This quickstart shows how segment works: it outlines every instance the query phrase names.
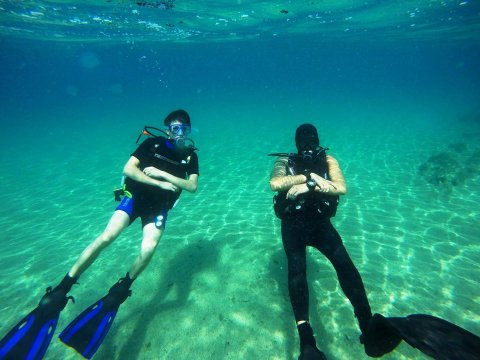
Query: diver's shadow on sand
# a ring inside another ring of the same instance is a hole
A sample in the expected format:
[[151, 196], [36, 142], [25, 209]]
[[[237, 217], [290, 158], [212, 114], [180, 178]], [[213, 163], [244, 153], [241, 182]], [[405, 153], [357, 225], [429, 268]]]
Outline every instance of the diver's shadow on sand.
[[[204, 241], [200, 239], [196, 242], [192, 242], [177, 253], [170, 255], [171, 259], [166, 267], [160, 269], [160, 275], [155, 287], [149, 289], [150, 302], [142, 302], [142, 293], [133, 289], [133, 295], [123, 306], [135, 301], [139, 314], [115, 322], [101, 350], [101, 354], [105, 354], [110, 360], [116, 351], [116, 347], [121, 346], [116, 359], [130, 359], [141, 358], [142, 353], [148, 352], [151, 344], [145, 344], [146, 333], [152, 330], [151, 322], [156, 321], [161, 321], [162, 314], [185, 306], [189, 297], [195, 277], [198, 274], [217, 267], [222, 243], [214, 241]], [[287, 280], [287, 262], [282, 248], [272, 254], [269, 264], [269, 275], [278, 285], [277, 289], [279, 298], [282, 299], [281, 326], [285, 335], [284, 350], [279, 353], [287, 354], [287, 358], [298, 356], [298, 336], [292, 311], [289, 300]], [[309, 272], [308, 280], [310, 291], [310, 313], [316, 336], [320, 340], [319, 347], [330, 342], [332, 335], [325, 329], [321, 318], [325, 318], [329, 314], [319, 314], [318, 310], [321, 299], [317, 299], [313, 290], [313, 283], [318, 265], [313, 263], [312, 256], [308, 256], [307, 261]], [[129, 335], [129, 341], [119, 345], [115, 340], [117, 334], [123, 331], [122, 327], [127, 321], [134, 324], [128, 329]], [[258, 305], [264, 307], [263, 313], [267, 314], [271, 312], [268, 301], [260, 301]], [[160, 248], [159, 253], [155, 256], [162, 256]], [[335, 276], [333, 269], [331, 276]], [[324, 347], [323, 351], [329, 354]], [[140, 276], [139, 281], [143, 280]]]
[[[137, 306], [142, 310], [135, 319], [129, 318], [115, 324], [112, 328], [112, 332], [109, 336], [108, 346], [115, 346], [114, 343], [115, 334], [119, 331], [126, 321], [133, 321], [137, 324], [130, 330], [131, 334], [128, 341], [122, 345], [118, 358], [121, 359], [131, 359], [138, 358], [143, 351], [143, 347], [150, 348], [149, 344], [143, 344], [147, 331], [151, 331], [152, 326], [148, 325], [153, 321], [159, 321], [159, 316], [164, 312], [183, 307], [186, 303], [192, 288], [192, 282], [196, 274], [203, 272], [207, 269], [215, 268], [218, 261], [220, 252], [218, 243], [214, 241], [200, 241], [187, 245], [178, 253], [171, 255], [171, 259], [167, 267], [160, 270], [161, 274], [158, 280], [156, 287], [151, 289], [150, 294], [155, 294], [150, 301]], [[134, 291], [132, 297], [129, 301], [136, 301], [141, 302], [142, 293]], [[112, 351], [104, 350], [105, 355], [115, 353]], [[156, 256], [162, 256], [160, 248], [160, 252]]]

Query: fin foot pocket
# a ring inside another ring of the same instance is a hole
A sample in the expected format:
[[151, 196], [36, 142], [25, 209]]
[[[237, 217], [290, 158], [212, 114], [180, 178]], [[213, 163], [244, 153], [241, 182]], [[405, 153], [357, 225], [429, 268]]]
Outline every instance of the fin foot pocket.
[[369, 322], [367, 331], [360, 337], [360, 341], [364, 346], [365, 352], [368, 356], [377, 358], [383, 356], [383, 355], [392, 351], [398, 346], [402, 339], [395, 330], [390, 327], [386, 318], [379, 314], [375, 314]]
[[48, 287], [45, 294], [42, 297], [37, 307], [21, 320], [0, 342], [0, 360], [11, 360], [26, 359], [39, 360], [43, 358], [51, 341], [57, 325], [60, 312], [64, 309], [70, 298], [73, 302], [73, 297], [67, 295], [66, 289], [57, 287], [56, 288]]

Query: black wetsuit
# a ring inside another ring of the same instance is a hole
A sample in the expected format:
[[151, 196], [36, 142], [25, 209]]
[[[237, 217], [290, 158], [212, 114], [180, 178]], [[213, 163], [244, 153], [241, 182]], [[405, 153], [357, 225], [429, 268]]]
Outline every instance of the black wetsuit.
[[296, 321], [309, 320], [309, 293], [306, 275], [306, 246], [312, 246], [319, 250], [333, 265], [337, 274], [341, 288], [352, 304], [360, 325], [362, 332], [366, 331], [368, 321], [371, 317], [371, 312], [361, 277], [349, 256], [338, 233], [331, 223], [329, 218], [325, 218], [321, 214], [311, 216], [304, 214], [300, 214], [282, 220], [281, 226], [282, 240], [288, 263], [288, 282], [290, 298]]
[[[304, 210], [290, 212], [282, 216], [281, 229], [283, 245], [288, 261], [288, 282], [290, 298], [296, 321], [309, 320], [309, 293], [306, 275], [306, 247], [311, 246], [319, 250], [333, 265], [337, 274], [341, 288], [352, 304], [362, 332], [366, 331], [368, 322], [372, 315], [362, 280], [358, 271], [349, 256], [338, 233], [330, 221], [330, 216], [335, 214], [336, 205], [330, 214], [320, 205], [323, 194], [313, 193], [315, 194], [307, 194], [304, 198], [306, 202], [303, 206]], [[328, 179], [326, 160], [323, 155], [310, 170]], [[305, 172], [305, 164], [293, 164], [295, 174]], [[278, 196], [284, 198], [287, 192], [281, 192]], [[335, 197], [329, 197], [328, 201], [331, 203], [335, 201]]]

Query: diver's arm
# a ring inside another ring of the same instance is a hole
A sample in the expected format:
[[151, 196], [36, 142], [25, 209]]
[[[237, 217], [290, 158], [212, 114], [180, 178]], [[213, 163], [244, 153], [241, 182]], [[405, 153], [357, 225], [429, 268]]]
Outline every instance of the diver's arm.
[[317, 183], [317, 187], [315, 189], [316, 192], [328, 193], [330, 195], [345, 195], [347, 191], [346, 182], [337, 160], [331, 156], [327, 154], [326, 161], [327, 159], [328, 173], [331, 180], [327, 180], [320, 176], [314, 173], [311, 173], [311, 178]]
[[195, 193], [198, 187], [198, 174], [189, 174], [188, 179], [184, 179], [176, 177], [173, 176], [174, 180], [172, 183], [180, 188], [192, 193]]
[[178, 187], [171, 183], [167, 181], [161, 181], [145, 174], [140, 170], [140, 161], [132, 155], [125, 165], [123, 171], [123, 175], [133, 180], [149, 185], [159, 187], [165, 190], [178, 191]]
[[306, 176], [302, 175], [294, 175], [296, 176], [291, 176], [277, 177], [270, 179], [270, 187], [272, 191], [282, 191], [287, 190], [291, 188], [296, 185], [304, 184], [306, 181]]
[[190, 174], [187, 180], [173, 175], [163, 170], [153, 167], [146, 167], [143, 171], [147, 176], [158, 179], [162, 179], [176, 186], [181, 189], [188, 191], [192, 193], [196, 192], [198, 185], [198, 174]]
[[282, 191], [290, 189], [292, 186], [302, 184], [306, 182], [306, 176], [302, 175], [287, 176], [286, 170], [288, 158], [284, 157], [278, 157], [274, 164], [274, 168], [271, 174], [270, 181], [270, 187], [272, 191]]

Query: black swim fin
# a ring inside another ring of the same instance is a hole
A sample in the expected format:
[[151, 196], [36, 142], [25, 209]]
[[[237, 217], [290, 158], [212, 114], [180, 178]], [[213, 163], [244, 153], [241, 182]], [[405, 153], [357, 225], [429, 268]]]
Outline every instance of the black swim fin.
[[469, 360], [476, 360], [480, 359], [480, 338], [472, 333], [458, 326], [447, 321], [430, 315], [420, 314], [415, 314], [402, 318], [387, 318], [389, 325], [397, 331], [404, 341], [428, 355], [438, 360], [450, 360], [454, 359]]
[[480, 359], [480, 338], [472, 333], [445, 320], [430, 315], [420, 314], [415, 314], [404, 317], [386, 318], [378, 314], [375, 314], [364, 343], [366, 352], [368, 356], [378, 357], [393, 350], [398, 344], [402, 340], [426, 354], [438, 360], [473, 360]]
[[107, 295], [86, 309], [78, 316], [63, 330], [59, 336], [62, 342], [71, 347], [85, 358], [89, 359], [93, 356], [100, 346], [111, 327], [120, 305], [132, 294], [129, 289], [133, 281], [127, 273], [127, 276], [119, 280], [115, 285], [111, 287]]
[[20, 321], [0, 342], [0, 360], [7, 360], [29, 359], [36, 360], [42, 359], [46, 352], [56, 328], [60, 313], [65, 307], [69, 299], [74, 301], [72, 296], [66, 296], [72, 285], [76, 282], [76, 278], [71, 278], [67, 275], [58, 286], [53, 289], [48, 287], [45, 294], [41, 299], [38, 306]]

